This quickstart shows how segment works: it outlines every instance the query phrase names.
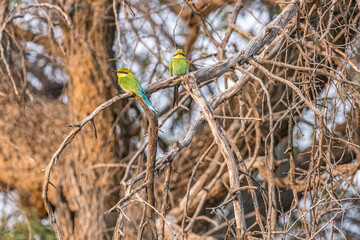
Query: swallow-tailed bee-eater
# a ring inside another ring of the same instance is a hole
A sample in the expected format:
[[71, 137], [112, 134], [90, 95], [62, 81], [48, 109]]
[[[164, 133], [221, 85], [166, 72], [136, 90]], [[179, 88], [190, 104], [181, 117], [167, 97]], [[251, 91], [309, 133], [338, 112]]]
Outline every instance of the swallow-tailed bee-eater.
[[116, 72], [118, 79], [118, 83], [121, 88], [126, 92], [129, 93], [133, 93], [139, 97], [141, 98], [141, 99], [153, 114], [157, 114], [157, 111], [153, 106], [147, 97], [138, 79], [129, 69], [125, 68], [121, 68], [113, 72]]
[[[182, 49], [177, 49], [174, 54], [172, 61], [170, 63], [169, 67], [170, 75], [171, 77], [175, 76], [182, 75], [186, 74], [188, 72], [189, 62], [186, 58], [184, 53]], [[177, 104], [178, 100], [178, 87], [180, 86], [175, 86], [174, 88], [174, 92], [173, 107]]]

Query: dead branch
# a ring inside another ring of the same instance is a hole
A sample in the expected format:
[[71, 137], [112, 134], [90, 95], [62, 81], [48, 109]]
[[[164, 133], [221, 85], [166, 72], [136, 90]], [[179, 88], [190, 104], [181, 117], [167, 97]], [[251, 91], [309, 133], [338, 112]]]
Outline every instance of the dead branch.
[[[200, 107], [204, 116], [210, 127], [214, 136], [216, 142], [219, 147], [226, 162], [228, 168], [230, 181], [230, 185], [231, 189], [236, 189], [240, 187], [240, 182], [238, 174], [238, 168], [235, 159], [227, 142], [224, 135], [224, 131], [215, 120], [213, 117], [213, 111], [199, 89], [196, 83], [195, 77], [191, 73], [192, 77], [189, 77], [187, 81], [184, 85], [185, 88], [190, 94], [194, 100]], [[236, 232], [238, 238], [242, 238], [246, 231], [246, 225], [244, 216], [244, 212], [242, 200], [240, 192], [235, 193], [236, 202], [234, 200], [234, 209], [236, 224]]]

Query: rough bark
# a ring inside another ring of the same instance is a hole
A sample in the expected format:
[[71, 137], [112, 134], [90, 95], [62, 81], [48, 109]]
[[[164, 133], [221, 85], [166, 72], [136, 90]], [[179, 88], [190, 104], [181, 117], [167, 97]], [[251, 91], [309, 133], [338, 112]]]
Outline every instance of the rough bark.
[[[121, 149], [117, 150], [117, 144], [114, 134], [108, 134], [115, 119], [113, 107], [103, 111], [94, 118], [97, 137], [95, 137], [95, 129], [90, 126], [86, 126], [73, 142], [72, 147], [80, 150], [67, 158], [60, 158], [58, 162], [63, 162], [63, 170], [58, 172], [56, 209], [60, 225], [62, 226], [65, 239], [101, 239], [108, 234], [102, 231], [107, 226], [113, 226], [115, 222], [111, 216], [105, 219], [104, 211], [114, 203], [115, 199], [107, 193], [118, 183], [121, 174], [121, 170], [103, 168], [87, 171], [93, 164], [117, 162], [120, 157], [128, 153], [128, 144], [124, 144]], [[68, 66], [67, 71], [69, 78], [68, 96], [69, 100], [69, 109], [72, 121], [76, 122], [88, 115], [98, 106], [112, 96], [111, 88], [111, 72], [115, 67], [106, 61], [113, 56], [112, 45], [115, 34], [115, 30], [110, 21], [101, 16], [113, 16], [112, 5], [110, 1], [99, 1], [95, 3], [91, 1], [81, 1], [82, 8], [73, 8], [74, 14], [72, 18], [73, 24], [73, 29], [64, 30], [62, 39], [65, 50], [64, 62]]]

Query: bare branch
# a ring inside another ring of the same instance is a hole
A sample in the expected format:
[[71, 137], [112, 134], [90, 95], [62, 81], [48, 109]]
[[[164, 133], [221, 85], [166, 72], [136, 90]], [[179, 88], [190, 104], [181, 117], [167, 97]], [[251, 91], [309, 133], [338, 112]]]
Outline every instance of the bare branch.
[[[216, 142], [219, 147], [226, 162], [228, 169], [230, 181], [230, 186], [232, 190], [240, 188], [240, 180], [238, 174], [238, 168], [235, 159], [227, 142], [224, 135], [224, 131], [215, 120], [213, 117], [213, 111], [207, 102], [196, 84], [195, 77], [191, 78], [188, 78], [188, 82], [186, 82], [184, 86], [201, 109], [204, 116], [209, 125], [214, 136]], [[246, 231], [246, 225], [245, 221], [243, 205], [241, 196], [241, 192], [234, 192], [236, 200], [234, 203], [234, 210], [237, 229], [237, 238], [242, 238]]]

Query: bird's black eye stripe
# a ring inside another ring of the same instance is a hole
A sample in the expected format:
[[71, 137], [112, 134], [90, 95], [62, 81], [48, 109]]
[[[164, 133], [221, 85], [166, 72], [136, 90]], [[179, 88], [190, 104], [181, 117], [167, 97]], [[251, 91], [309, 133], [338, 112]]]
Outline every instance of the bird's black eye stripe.
[[127, 74], [126, 72], [125, 72], [120, 72], [118, 73]]
[[186, 56], [182, 53], [178, 53], [173, 56], [181, 55], [185, 57]]

